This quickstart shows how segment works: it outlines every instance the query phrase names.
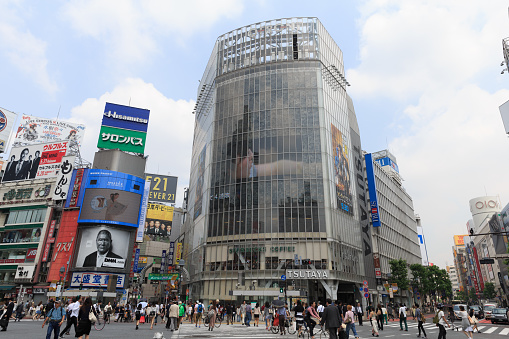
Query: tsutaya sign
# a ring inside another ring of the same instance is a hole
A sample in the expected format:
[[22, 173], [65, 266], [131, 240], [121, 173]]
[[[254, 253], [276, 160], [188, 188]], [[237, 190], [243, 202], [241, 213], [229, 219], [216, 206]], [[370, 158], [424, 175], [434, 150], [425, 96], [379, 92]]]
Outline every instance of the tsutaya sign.
[[299, 270], [286, 270], [286, 275], [287, 279], [327, 279], [331, 276], [330, 275], [328, 270], [308, 270], [303, 269]]

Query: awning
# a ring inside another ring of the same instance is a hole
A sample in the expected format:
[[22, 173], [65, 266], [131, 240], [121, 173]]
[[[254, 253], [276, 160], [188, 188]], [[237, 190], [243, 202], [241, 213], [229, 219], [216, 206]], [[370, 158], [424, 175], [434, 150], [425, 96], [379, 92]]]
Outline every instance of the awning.
[[0, 290], [8, 290], [15, 289], [16, 287], [15, 285], [9, 286], [11, 285], [0, 285]]

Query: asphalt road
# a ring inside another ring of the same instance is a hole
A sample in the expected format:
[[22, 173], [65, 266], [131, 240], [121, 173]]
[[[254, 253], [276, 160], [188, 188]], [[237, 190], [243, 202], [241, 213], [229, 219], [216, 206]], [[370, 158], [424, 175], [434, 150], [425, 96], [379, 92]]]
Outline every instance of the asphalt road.
[[[282, 338], [279, 334], [275, 335], [265, 329], [265, 325], [261, 323], [259, 327], [247, 327], [238, 324], [227, 326], [223, 323], [220, 327], [211, 332], [204, 327], [198, 328], [188, 323], [184, 324], [179, 331], [171, 332], [166, 330], [163, 324], [156, 325], [152, 331], [149, 325], [143, 324], [139, 330], [135, 330], [135, 325], [131, 323], [110, 323], [101, 331], [92, 330], [90, 338], [135, 339], [153, 338], [155, 333], [163, 331], [165, 339], [191, 338], [262, 338]], [[46, 327], [41, 329], [42, 321], [23, 320], [22, 322], [10, 322], [7, 332], [0, 332], [0, 339], [26, 339], [46, 338]], [[399, 330], [399, 322], [391, 322], [384, 326], [384, 331], [380, 331], [380, 338], [415, 338], [417, 334], [417, 324], [410, 319], [408, 323], [409, 328], [408, 332]], [[474, 338], [500, 338], [500, 336], [509, 336], [509, 325], [502, 325], [480, 324], [481, 334], [474, 333]], [[360, 338], [372, 338], [369, 323], [364, 322], [364, 326], [355, 325]], [[429, 321], [424, 325], [428, 338], [438, 338], [438, 329]], [[460, 331], [448, 330], [447, 339], [462, 339], [466, 336]], [[74, 332], [72, 328], [70, 336], [64, 336], [68, 339], [74, 338]], [[297, 338], [296, 334], [292, 335], [287, 334], [283, 337]], [[353, 333], [350, 333], [350, 338], [354, 338]]]

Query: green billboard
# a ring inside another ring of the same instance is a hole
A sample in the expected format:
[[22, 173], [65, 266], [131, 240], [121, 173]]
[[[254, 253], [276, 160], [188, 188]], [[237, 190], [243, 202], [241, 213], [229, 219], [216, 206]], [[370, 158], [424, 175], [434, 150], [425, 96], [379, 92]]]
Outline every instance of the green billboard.
[[144, 154], [145, 145], [146, 137], [146, 132], [135, 131], [112, 127], [102, 125], [101, 128], [98, 143], [96, 147], [106, 149], [119, 149], [123, 151]]

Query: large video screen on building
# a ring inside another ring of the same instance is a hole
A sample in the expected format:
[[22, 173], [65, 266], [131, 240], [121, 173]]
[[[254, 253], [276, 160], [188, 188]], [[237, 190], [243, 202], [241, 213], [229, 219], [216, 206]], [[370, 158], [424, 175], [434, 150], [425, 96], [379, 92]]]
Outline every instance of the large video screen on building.
[[78, 222], [100, 223], [121, 225], [138, 227], [138, 222], [141, 198], [141, 194], [126, 191], [107, 188], [87, 188], [85, 192], [81, 209], [80, 216]]
[[103, 224], [99, 224], [94, 226], [80, 228], [80, 232], [81, 236], [78, 247], [75, 267], [80, 268], [90, 268], [94, 267], [101, 268], [124, 269], [128, 260], [128, 251], [132, 232], [128, 229], [122, 229]]

